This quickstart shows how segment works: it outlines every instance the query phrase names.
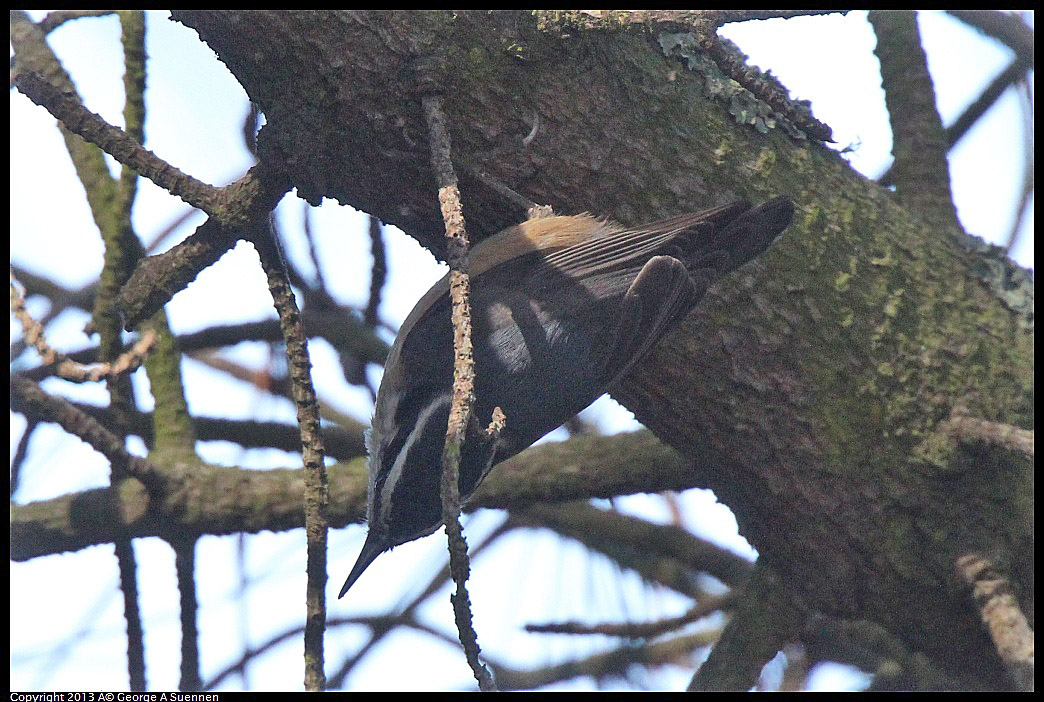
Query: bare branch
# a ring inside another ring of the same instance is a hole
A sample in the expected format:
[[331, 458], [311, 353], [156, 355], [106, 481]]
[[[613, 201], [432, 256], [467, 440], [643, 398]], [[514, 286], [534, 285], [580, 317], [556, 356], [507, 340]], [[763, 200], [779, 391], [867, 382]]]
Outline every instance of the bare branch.
[[974, 417], [956, 416], [942, 423], [940, 429], [962, 442], [980, 441], [1022, 453], [1030, 458], [1034, 457], [1034, 432], [1022, 428], [999, 422], [994, 422]]
[[328, 525], [325, 512], [329, 499], [318, 403], [311, 377], [311, 363], [300, 313], [286, 271], [286, 267], [274, 232], [269, 227], [266, 238], [254, 239], [268, 283], [285, 341], [288, 366], [291, 378], [301, 440], [305, 487], [304, 506], [307, 544], [306, 621], [304, 633], [305, 687], [311, 691], [322, 691], [326, 687], [324, 644], [326, 616], [327, 549]]
[[1019, 691], [1034, 691], [1034, 635], [1020, 606], [1013, 593], [1008, 579], [994, 569], [989, 561], [977, 554], [967, 554], [957, 559], [956, 565], [959, 577], [971, 588], [983, 622], [986, 626], [1000, 655]]
[[870, 11], [869, 18], [877, 37], [875, 52], [880, 62], [882, 82], [893, 134], [894, 176], [897, 194], [903, 202], [928, 222], [940, 228], [961, 230], [953, 202], [947, 159], [947, 139], [936, 106], [934, 87], [921, 41], [915, 11]]
[[479, 659], [480, 650], [473, 626], [466, 584], [469, 568], [466, 545], [460, 523], [459, 467], [462, 449], [474, 402], [474, 360], [472, 356], [471, 327], [469, 294], [470, 282], [467, 272], [468, 238], [464, 222], [458, 186], [450, 155], [450, 138], [440, 95], [428, 95], [422, 99], [431, 141], [432, 163], [439, 189], [439, 201], [445, 224], [450, 267], [449, 280], [455, 357], [452, 399], [443, 460], [441, 488], [444, 520], [449, 543], [451, 570], [456, 587], [452, 600], [459, 635], [468, 660], [481, 690], [488, 691], [497, 689], [492, 676]]
[[806, 616], [799, 605], [788, 595], [779, 579], [765, 563], [760, 562], [740, 596], [735, 614], [728, 624], [706, 660], [693, 678], [689, 686], [689, 691], [747, 691], [754, 686], [764, 665], [788, 642], [797, 639]]
[[45, 337], [42, 325], [32, 318], [25, 307], [25, 298], [17, 287], [12, 269], [10, 291], [12, 312], [23, 326], [27, 343], [33, 346], [41, 356], [44, 365], [56, 365], [56, 374], [64, 379], [77, 383], [94, 382], [118, 377], [133, 372], [140, 366], [155, 343], [157, 336], [153, 330], [147, 330], [133, 347], [110, 363], [103, 363], [92, 367], [88, 367], [74, 361], [49, 345]]
[[529, 624], [524, 627], [526, 631], [541, 633], [576, 634], [594, 634], [630, 638], [652, 638], [681, 628], [713, 613], [730, 607], [735, 598], [735, 594], [731, 592], [719, 597], [708, 597], [682, 615], [651, 622], [587, 624], [575, 621], [543, 624]]

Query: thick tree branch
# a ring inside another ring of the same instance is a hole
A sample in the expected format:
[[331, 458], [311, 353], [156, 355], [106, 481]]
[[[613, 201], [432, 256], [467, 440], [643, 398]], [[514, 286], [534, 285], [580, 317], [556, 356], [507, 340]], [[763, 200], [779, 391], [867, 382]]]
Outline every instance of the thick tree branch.
[[[151, 503], [138, 481], [126, 481], [115, 488], [90, 490], [54, 499], [12, 506], [11, 559], [21, 561], [44, 555], [75, 550], [110, 541], [124, 529], [134, 537], [163, 535], [166, 529], [220, 535], [240, 532], [279, 531], [303, 527], [304, 482], [300, 470], [251, 470], [201, 465], [175, 477], [185, 482], [172, 491], [180, 501], [169, 510]], [[521, 507], [547, 501], [572, 500], [649, 491], [678, 490], [694, 487], [687, 462], [646, 432], [605, 437], [585, 437], [533, 448], [506, 462], [486, 480], [467, 505], [467, 509]], [[366, 461], [360, 460], [328, 467], [330, 499], [327, 516], [332, 529], [366, 520]]]
[[883, 86], [892, 128], [894, 157], [893, 174], [897, 194], [904, 203], [930, 223], [944, 229], [960, 229], [951, 193], [948, 163], [946, 157], [948, 146], [945, 131], [935, 105], [935, 91], [920, 38], [915, 11], [874, 10], [868, 15], [877, 37], [875, 52], [880, 61]]
[[801, 605], [793, 601], [778, 578], [766, 563], [760, 562], [740, 595], [733, 618], [729, 621], [707, 659], [699, 669], [689, 685], [689, 691], [724, 691], [745, 692], [754, 687], [763, 667], [786, 643], [797, 639], [807, 614]]

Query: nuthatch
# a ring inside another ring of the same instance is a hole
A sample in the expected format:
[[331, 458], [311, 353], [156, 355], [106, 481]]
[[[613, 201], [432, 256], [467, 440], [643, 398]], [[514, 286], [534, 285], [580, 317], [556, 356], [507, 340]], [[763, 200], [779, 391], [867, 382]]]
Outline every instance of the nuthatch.
[[[792, 221], [793, 201], [782, 196], [753, 209], [743, 201], [634, 228], [625, 228], [588, 215], [541, 217], [507, 229], [473, 247], [470, 257], [472, 336], [475, 377], [474, 415], [487, 423], [495, 407], [502, 407], [507, 423], [497, 440], [486, 440], [482, 432], [470, 432], [461, 457], [459, 487], [462, 501], [471, 496], [492, 466], [520, 452], [600, 397], [694, 307], [715, 280], [762, 253]], [[340, 593], [342, 597], [376, 556], [393, 547], [434, 532], [442, 523], [440, 480], [450, 404], [454, 357], [447, 276], [436, 283], [418, 302], [402, 326], [387, 359], [367, 444], [369, 454], [368, 533], [361, 552]]]

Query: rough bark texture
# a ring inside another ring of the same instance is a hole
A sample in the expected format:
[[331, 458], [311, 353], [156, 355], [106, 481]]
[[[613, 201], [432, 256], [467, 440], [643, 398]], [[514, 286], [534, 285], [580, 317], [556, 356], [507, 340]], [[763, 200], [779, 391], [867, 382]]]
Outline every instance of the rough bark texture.
[[1032, 281], [995, 251], [945, 230], [929, 230], [821, 145], [739, 123], [695, 58], [665, 56], [671, 37], [641, 28], [604, 32], [538, 31], [535, 17], [523, 12], [256, 12], [181, 11], [174, 17], [199, 31], [269, 119], [259, 140], [261, 157], [284, 170], [308, 200], [332, 197], [400, 226], [438, 254], [442, 226], [420, 110], [421, 76], [434, 76], [444, 93], [468, 222], [478, 239], [523, 216], [468, 173], [475, 166], [522, 194], [566, 214], [586, 210], [631, 224], [744, 196], [754, 201], [785, 193], [799, 204], [795, 223], [773, 250], [715, 287], [695, 312], [616, 388], [614, 394], [662, 439], [693, 460], [694, 482], [711, 488], [737, 515], [741, 529], [793, 596], [810, 609], [838, 617], [876, 621], [971, 686], [1007, 686], [970, 598], [954, 577], [954, 562], [963, 552], [979, 551], [1008, 573], [1032, 622], [1032, 463], [1024, 458], [985, 447], [964, 450], [935, 430], [952, 412], [1032, 427]]

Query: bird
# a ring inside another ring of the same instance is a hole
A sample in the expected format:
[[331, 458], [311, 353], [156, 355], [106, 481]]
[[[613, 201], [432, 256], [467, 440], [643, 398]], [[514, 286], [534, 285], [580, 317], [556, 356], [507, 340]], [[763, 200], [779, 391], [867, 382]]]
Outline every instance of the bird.
[[[625, 227], [589, 214], [538, 217], [513, 226], [478, 243], [469, 254], [470, 297], [475, 378], [473, 418], [488, 418], [500, 407], [507, 421], [496, 438], [470, 430], [460, 458], [459, 487], [462, 502], [472, 495], [492, 467], [523, 450], [602, 396], [691, 311], [713, 282], [759, 255], [777, 239], [793, 218], [794, 202], [784, 195], [754, 207], [742, 200], [636, 227]], [[422, 296], [404, 322], [389, 353], [366, 440], [369, 459], [367, 514], [368, 532], [361, 551], [340, 592], [342, 597], [380, 553], [433, 532], [443, 524], [440, 490], [443, 451], [451, 402], [454, 357], [447, 274]]]

